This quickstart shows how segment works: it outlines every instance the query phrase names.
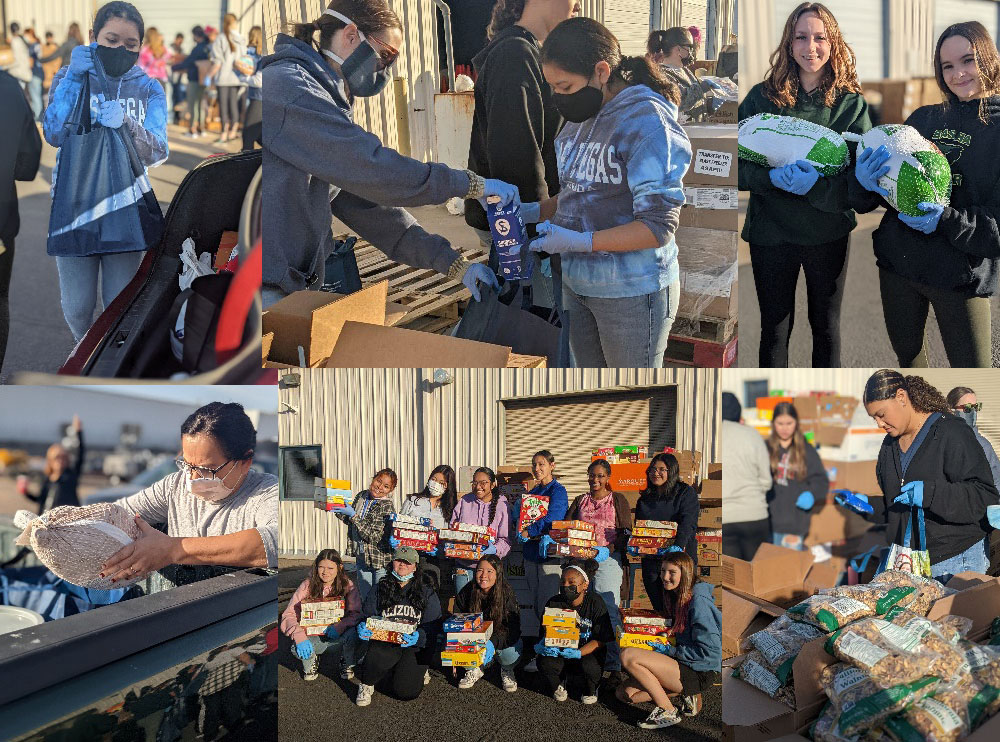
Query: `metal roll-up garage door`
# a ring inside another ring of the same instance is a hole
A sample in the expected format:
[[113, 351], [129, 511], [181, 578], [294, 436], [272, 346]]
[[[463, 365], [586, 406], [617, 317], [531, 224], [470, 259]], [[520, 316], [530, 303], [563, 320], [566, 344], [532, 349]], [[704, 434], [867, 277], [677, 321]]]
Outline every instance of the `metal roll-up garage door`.
[[[882, 79], [884, 75], [883, 8], [882, 3], [868, 0], [845, 0], [829, 6], [837, 21], [845, 40], [854, 52], [857, 60], [857, 70], [860, 81]], [[800, 0], [774, 0], [775, 45], [780, 41], [785, 22], [793, 10], [801, 4]]]
[[529, 466], [533, 453], [546, 448], [556, 457], [557, 477], [567, 489], [571, 499], [587, 491], [586, 470], [590, 463], [592, 449], [604, 446], [646, 444], [653, 451], [676, 445], [677, 391], [673, 385], [654, 388], [536, 398], [502, 400], [504, 411], [504, 464]]
[[196, 25], [212, 25], [221, 30], [221, 23], [223, 15], [223, 0], [172, 0], [168, 3], [161, 0], [132, 0], [132, 4], [137, 8], [143, 17], [146, 28], [155, 27], [163, 34], [166, 43], [171, 43], [177, 33], [183, 33], [185, 49], [189, 51], [194, 44], [190, 30]]
[[651, 5], [650, 0], [605, 0], [603, 11], [603, 23], [619, 40], [624, 55], [641, 56], [645, 54], [647, 41], [651, 26], [650, 21]]
[[707, 0], [684, 0], [682, 8], [681, 19], [680, 25], [685, 28], [695, 26], [700, 29], [702, 36], [702, 49], [701, 58], [706, 58], [704, 51], [706, 39], [706, 30]]
[[934, 15], [934, 41], [935, 45], [940, 34], [949, 26], [956, 23], [970, 21], [977, 21], [983, 24], [993, 39], [997, 41], [998, 9], [1000, 5], [993, 0], [936, 0]]

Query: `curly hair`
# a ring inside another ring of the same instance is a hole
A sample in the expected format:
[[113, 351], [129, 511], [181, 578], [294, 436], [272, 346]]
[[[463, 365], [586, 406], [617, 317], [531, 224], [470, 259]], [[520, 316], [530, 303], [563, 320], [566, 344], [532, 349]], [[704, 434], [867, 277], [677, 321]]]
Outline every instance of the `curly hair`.
[[863, 402], [866, 406], [872, 402], [890, 399], [901, 389], [905, 391], [915, 411], [922, 413], [950, 413], [951, 409], [942, 393], [920, 376], [904, 376], [898, 371], [890, 369], [881, 369], [873, 374], [866, 383], [863, 396]]
[[792, 479], [799, 479], [805, 477], [807, 470], [805, 458], [807, 444], [799, 426], [799, 419], [797, 411], [793, 404], [788, 402], [781, 402], [774, 408], [772, 419], [772, 429], [767, 441], [770, 457], [770, 463], [772, 474], [776, 472], [781, 459], [784, 454], [780, 441], [774, 428], [773, 422], [780, 416], [787, 415], [795, 419], [796, 426], [788, 452], [788, 464], [786, 468], [787, 476]]
[[490, 23], [487, 29], [487, 36], [488, 40], [492, 40], [499, 32], [513, 25], [520, 19], [523, 14], [526, 3], [526, 0], [497, 0], [496, 5], [494, 6]]
[[819, 85], [824, 95], [824, 104], [831, 107], [839, 95], [849, 92], [862, 93], [857, 75], [855, 55], [843, 38], [837, 22], [831, 12], [821, 3], [804, 2], [793, 11], [786, 21], [779, 46], [771, 55], [769, 69], [763, 81], [764, 94], [772, 103], [780, 108], [790, 108], [795, 105], [800, 85], [798, 66], [791, 53], [795, 27], [800, 18], [807, 13], [813, 13], [823, 22], [830, 45], [830, 58], [824, 69]]
[[979, 119], [986, 124], [990, 124], [990, 117], [988, 113], [988, 98], [1000, 92], [1000, 56], [995, 43], [984, 26], [975, 20], [951, 25], [943, 31], [936, 44], [933, 62], [937, 84], [942, 93], [946, 106], [957, 103], [959, 99], [950, 89], [944, 80], [940, 55], [943, 42], [953, 36], [961, 36], [970, 42], [980, 77], [983, 95], [979, 103]]

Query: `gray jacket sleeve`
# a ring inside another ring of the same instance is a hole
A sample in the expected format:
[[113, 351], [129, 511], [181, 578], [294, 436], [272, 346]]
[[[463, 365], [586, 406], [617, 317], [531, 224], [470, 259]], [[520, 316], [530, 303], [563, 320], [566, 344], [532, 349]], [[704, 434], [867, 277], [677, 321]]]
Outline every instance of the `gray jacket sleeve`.
[[761, 487], [761, 491], [766, 492], [770, 490], [773, 484], [770, 463], [770, 454], [762, 437], [759, 441], [759, 446], [756, 446], [757, 450], [758, 480]]
[[1000, 460], [988, 440], [977, 430], [975, 434], [983, 449], [990, 467], [993, 480], [996, 487], [1000, 492]]
[[398, 207], [380, 206], [346, 191], [342, 191], [331, 203], [331, 212], [366, 240], [388, 255], [394, 261], [419, 268], [427, 268], [444, 274], [459, 255], [443, 237], [426, 232], [406, 210]]

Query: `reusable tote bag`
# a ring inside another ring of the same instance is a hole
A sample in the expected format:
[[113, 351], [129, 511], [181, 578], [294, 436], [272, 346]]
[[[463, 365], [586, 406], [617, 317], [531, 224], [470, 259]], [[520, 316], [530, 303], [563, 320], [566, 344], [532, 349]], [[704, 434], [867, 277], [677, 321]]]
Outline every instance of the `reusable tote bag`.
[[[906, 572], [926, 577], [932, 577], [929, 553], [926, 546], [925, 524], [923, 508], [911, 506], [911, 511], [908, 517], [904, 538], [905, 545], [892, 544], [882, 561], [876, 573], [879, 574], [887, 570], [894, 570]], [[916, 510], [918, 525], [918, 549], [911, 548], [913, 511]]]
[[[87, 74], [80, 95], [66, 123], [71, 132], [60, 149], [54, 185], [47, 251], [50, 256], [74, 257], [144, 250], [158, 243], [164, 231], [164, 217], [130, 135], [123, 128], [111, 129], [92, 122], [90, 111], [91, 85]], [[100, 60], [94, 56], [98, 79], [102, 81], [106, 99], [112, 100]]]

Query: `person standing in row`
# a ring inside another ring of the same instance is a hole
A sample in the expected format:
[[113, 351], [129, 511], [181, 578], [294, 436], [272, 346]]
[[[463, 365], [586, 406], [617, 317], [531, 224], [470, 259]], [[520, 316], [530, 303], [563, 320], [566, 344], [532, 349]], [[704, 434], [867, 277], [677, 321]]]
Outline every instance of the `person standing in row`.
[[222, 126], [220, 136], [214, 144], [222, 144], [236, 138], [240, 120], [239, 99], [242, 83], [234, 64], [245, 52], [245, 39], [237, 29], [238, 20], [234, 13], [227, 13], [224, 18], [222, 31], [211, 46], [212, 75], [218, 94], [219, 108]]
[[[461, 498], [452, 515], [451, 527], [461, 523], [491, 527], [495, 533], [495, 537], [491, 537], [489, 545], [484, 550], [483, 555], [495, 554], [502, 559], [510, 552], [509, 527], [510, 521], [509, 504], [506, 498], [498, 492], [498, 482], [495, 473], [487, 467], [479, 467], [474, 473], [472, 483], [473, 491]], [[456, 595], [473, 579], [476, 561], [455, 560], [454, 585]]]
[[773, 483], [767, 446], [757, 431], [741, 423], [742, 408], [736, 396], [729, 392], [723, 392], [721, 405], [722, 427], [721, 434], [724, 471], [723, 481], [723, 554], [744, 560], [752, 559], [760, 544], [770, 540], [767, 495]]
[[262, 104], [263, 97], [262, 84], [262, 73], [260, 69], [260, 64], [262, 57], [262, 28], [254, 25], [250, 30], [246, 52], [248, 57], [254, 62], [254, 73], [247, 78], [246, 106], [243, 112], [243, 151], [254, 149], [254, 143], [259, 143], [262, 135]]
[[773, 543], [790, 549], [804, 550], [813, 512], [824, 504], [829, 483], [825, 468], [815, 448], [806, 441], [800, 428], [798, 412], [792, 403], [783, 402], [776, 405], [773, 413], [771, 433], [767, 441], [773, 484], [768, 496], [769, 509]]
[[191, 29], [195, 45], [189, 54], [181, 61], [172, 66], [172, 71], [185, 73], [187, 77], [186, 100], [189, 119], [189, 130], [184, 136], [190, 138], [197, 138], [206, 134], [205, 123], [207, 111], [207, 104], [205, 100], [205, 80], [199, 67], [199, 62], [208, 63], [210, 58], [211, 48], [207, 33], [201, 26], [196, 26]]
[[368, 489], [358, 493], [351, 504], [334, 510], [335, 516], [348, 526], [349, 555], [355, 556], [359, 587], [362, 601], [366, 600], [369, 593], [385, 574], [391, 559], [392, 551], [388, 540], [387, 517], [396, 511], [390, 496], [397, 486], [398, 478], [393, 469], [385, 468], [376, 473]]

